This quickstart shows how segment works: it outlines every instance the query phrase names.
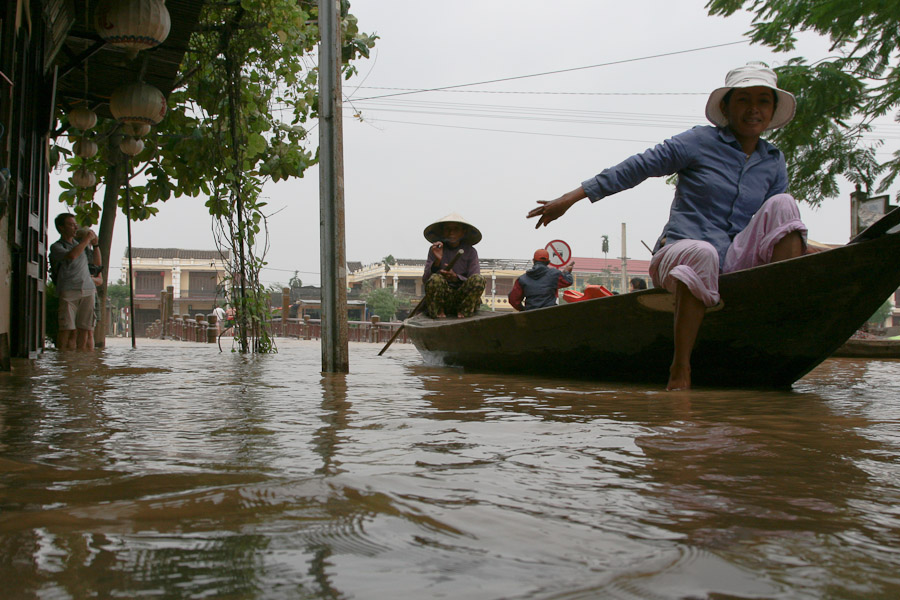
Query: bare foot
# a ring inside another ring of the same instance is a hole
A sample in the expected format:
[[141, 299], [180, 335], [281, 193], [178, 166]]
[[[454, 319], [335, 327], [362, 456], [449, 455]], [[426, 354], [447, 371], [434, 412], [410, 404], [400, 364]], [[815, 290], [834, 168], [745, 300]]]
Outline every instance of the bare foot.
[[461, 312], [457, 314], [457, 318], [465, 318], [468, 316]]
[[687, 390], [691, 388], [690, 366], [684, 366], [684, 367], [673, 364], [670, 368], [670, 375], [666, 390], [668, 391], [683, 390]]
[[442, 318], [446, 318], [446, 314], [444, 312], [440, 312], [442, 313], [437, 314], [435, 318], [442, 319]]

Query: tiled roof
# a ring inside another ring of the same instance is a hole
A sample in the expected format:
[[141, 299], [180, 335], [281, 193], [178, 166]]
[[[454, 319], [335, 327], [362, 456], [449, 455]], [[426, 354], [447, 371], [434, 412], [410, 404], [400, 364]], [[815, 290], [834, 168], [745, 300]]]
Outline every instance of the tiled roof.
[[[230, 256], [230, 252], [226, 250], [221, 253], [217, 250], [197, 250], [174, 248], [141, 248], [135, 247], [132, 251], [132, 258], [165, 259], [172, 259], [174, 258], [183, 259], [215, 260], [219, 259], [228, 260]], [[127, 257], [127, 248], [124, 255]]]
[[[621, 272], [621, 259], [615, 259], [591, 258], [581, 257], [573, 257], [575, 264], [574, 271], [581, 273], [601, 273], [608, 269], [612, 272]], [[649, 274], [649, 270], [650, 260], [645, 260], [627, 259], [627, 270], [629, 274], [636, 275]]]
[[491, 259], [479, 258], [479, 264], [482, 271], [497, 270], [520, 271], [527, 271], [533, 264], [531, 260], [509, 259]]
[[321, 288], [316, 286], [307, 285], [299, 288], [291, 288], [291, 302], [299, 300], [319, 300], [321, 297]]

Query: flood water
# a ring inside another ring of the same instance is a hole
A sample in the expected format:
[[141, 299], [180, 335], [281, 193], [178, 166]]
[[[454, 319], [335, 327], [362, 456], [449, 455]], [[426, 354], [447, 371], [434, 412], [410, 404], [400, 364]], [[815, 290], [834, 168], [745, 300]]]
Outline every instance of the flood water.
[[289, 598], [392, 599], [897, 598], [900, 585], [900, 361], [829, 360], [788, 391], [699, 390], [675, 393], [641, 386], [470, 373], [425, 365], [411, 345], [396, 344], [381, 358], [378, 345], [351, 344], [351, 374], [322, 376], [318, 343], [281, 340], [277, 355], [244, 357], [208, 345], [139, 340], [137, 351], [124, 339], [93, 355], [47, 353], [0, 376], [0, 595], [4, 598]]

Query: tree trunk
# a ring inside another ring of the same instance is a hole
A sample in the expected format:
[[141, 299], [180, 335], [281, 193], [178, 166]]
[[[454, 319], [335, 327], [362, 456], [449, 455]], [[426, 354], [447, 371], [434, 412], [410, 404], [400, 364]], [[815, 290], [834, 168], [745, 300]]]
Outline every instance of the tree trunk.
[[105, 348], [105, 340], [109, 325], [109, 316], [106, 305], [111, 246], [118, 209], [119, 190], [124, 182], [125, 174], [125, 156], [112, 141], [117, 136], [111, 136], [110, 149], [110, 156], [114, 157], [109, 164], [105, 180], [105, 191], [98, 235], [102, 259], [102, 270], [103, 282], [97, 289], [99, 312], [99, 319], [94, 332], [95, 347]]

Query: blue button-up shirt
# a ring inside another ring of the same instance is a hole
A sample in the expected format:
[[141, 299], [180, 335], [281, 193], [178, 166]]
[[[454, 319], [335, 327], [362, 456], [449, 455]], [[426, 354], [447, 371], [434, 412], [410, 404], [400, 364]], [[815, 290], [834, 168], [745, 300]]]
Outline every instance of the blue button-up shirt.
[[768, 198], [786, 191], [788, 181], [784, 156], [778, 149], [760, 138], [755, 152], [748, 158], [729, 129], [709, 126], [697, 126], [606, 170], [581, 184], [591, 202], [633, 187], [648, 178], [678, 174], [678, 180], [668, 222], [654, 248], [655, 253], [664, 243], [684, 239], [704, 240], [712, 244], [719, 253], [720, 265], [724, 264], [725, 254], [734, 237], [747, 226], [751, 218]]

